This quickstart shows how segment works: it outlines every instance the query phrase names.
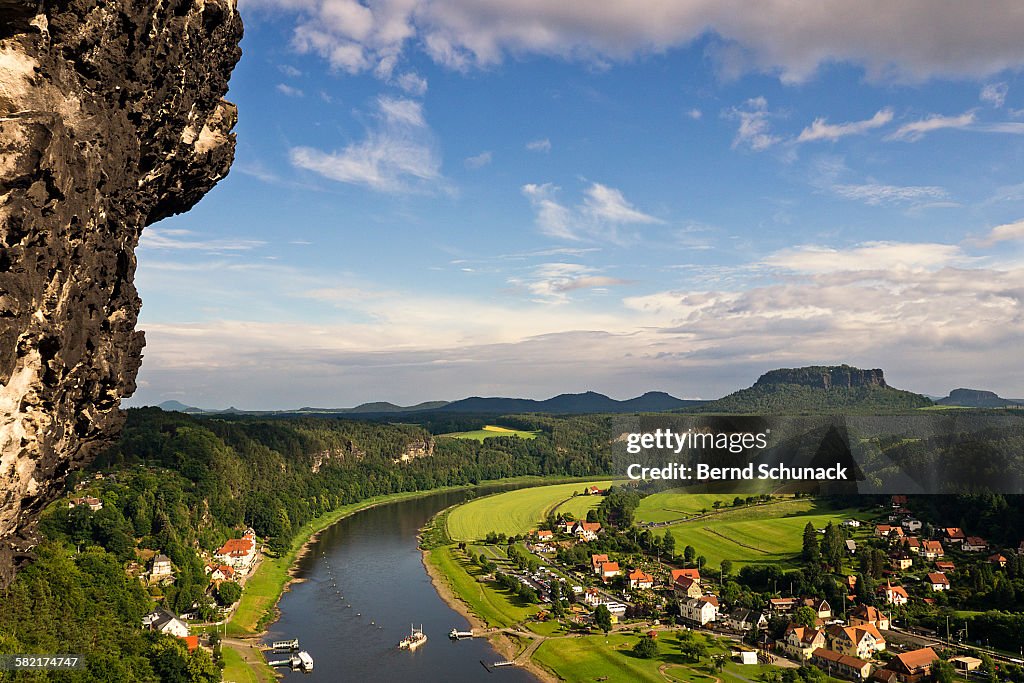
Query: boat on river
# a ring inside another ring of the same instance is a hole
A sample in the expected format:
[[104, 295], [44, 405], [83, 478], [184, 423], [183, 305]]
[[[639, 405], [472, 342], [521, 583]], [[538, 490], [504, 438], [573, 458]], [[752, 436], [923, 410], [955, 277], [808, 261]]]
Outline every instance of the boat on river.
[[423, 631], [422, 624], [418, 630], [411, 624], [410, 635], [399, 642], [398, 646], [400, 649], [404, 649], [412, 651], [423, 645], [427, 641], [427, 637]]

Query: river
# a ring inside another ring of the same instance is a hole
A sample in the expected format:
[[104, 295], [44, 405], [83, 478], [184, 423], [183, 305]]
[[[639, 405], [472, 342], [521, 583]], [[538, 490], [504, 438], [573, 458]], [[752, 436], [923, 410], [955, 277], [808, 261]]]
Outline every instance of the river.
[[[343, 519], [323, 532], [296, 566], [296, 582], [279, 600], [280, 617], [271, 627], [265, 641], [299, 637], [301, 648], [308, 651], [316, 662], [312, 674], [286, 672], [286, 681], [398, 681], [459, 683], [484, 680], [499, 683], [521, 683], [537, 681], [530, 673], [515, 667], [502, 667], [489, 674], [480, 661], [491, 663], [502, 659], [484, 638], [451, 642], [447, 636], [452, 627], [468, 629], [468, 622], [438, 596], [423, 566], [416, 536], [420, 528], [438, 511], [476, 495], [511, 488], [501, 486], [471, 491], [449, 491], [372, 508]], [[410, 624], [422, 625], [429, 640], [414, 652], [397, 650], [398, 641], [409, 634]]]

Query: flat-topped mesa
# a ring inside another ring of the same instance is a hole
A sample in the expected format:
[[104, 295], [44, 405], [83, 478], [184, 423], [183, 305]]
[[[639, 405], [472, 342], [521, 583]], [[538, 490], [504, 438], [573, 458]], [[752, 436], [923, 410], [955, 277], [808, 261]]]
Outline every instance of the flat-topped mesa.
[[847, 365], [839, 366], [812, 366], [789, 369], [778, 369], [767, 372], [758, 379], [754, 386], [764, 386], [786, 384], [799, 385], [826, 390], [839, 387], [850, 388], [863, 386], [887, 388], [882, 369], [860, 369]]
[[134, 286], [135, 249], [144, 226], [190, 208], [228, 172], [234, 153], [235, 106], [223, 100], [232, 68], [240, 57], [241, 21], [231, 0], [0, 0], [0, 586], [5, 585], [33, 542], [33, 525], [40, 509], [60, 491], [65, 474], [84, 463], [115, 436], [121, 425], [120, 401], [133, 393], [145, 338], [134, 328], [141, 303]]

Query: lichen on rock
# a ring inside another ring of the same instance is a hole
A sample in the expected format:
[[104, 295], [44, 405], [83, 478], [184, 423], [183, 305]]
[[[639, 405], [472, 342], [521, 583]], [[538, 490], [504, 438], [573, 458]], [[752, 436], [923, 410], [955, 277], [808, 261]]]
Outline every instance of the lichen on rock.
[[33, 524], [41, 508], [61, 491], [65, 474], [85, 463], [115, 436], [122, 422], [119, 401], [133, 393], [145, 337], [135, 327], [141, 303], [133, 283], [136, 264], [134, 252], [144, 226], [189, 209], [227, 173], [233, 159], [236, 107], [223, 99], [232, 69], [240, 57], [241, 21], [232, 0], [0, 0], [0, 586], [5, 585], [34, 542]]

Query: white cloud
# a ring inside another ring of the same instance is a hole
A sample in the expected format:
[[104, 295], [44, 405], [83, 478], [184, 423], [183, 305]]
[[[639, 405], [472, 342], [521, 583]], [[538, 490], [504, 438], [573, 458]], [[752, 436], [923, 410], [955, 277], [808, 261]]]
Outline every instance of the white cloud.
[[989, 104], [996, 108], [1000, 108], [1004, 105], [1006, 97], [1008, 93], [1008, 86], [1004, 81], [997, 83], [990, 83], [983, 86], [979, 95], [980, 100]]
[[277, 91], [289, 97], [301, 97], [305, 94], [301, 89], [282, 83], [280, 83], [275, 86]]
[[767, 100], [763, 97], [756, 97], [747, 100], [742, 107], [734, 107], [725, 115], [730, 118], [739, 120], [739, 126], [732, 144], [733, 148], [744, 146], [754, 151], [763, 151], [771, 147], [780, 141], [780, 137], [772, 133], [769, 121], [771, 114], [768, 109]]
[[442, 183], [441, 162], [429, 129], [423, 116], [422, 105], [415, 101], [401, 98], [379, 97], [376, 102], [377, 109], [376, 126], [368, 131], [365, 140], [351, 143], [340, 151], [328, 152], [309, 147], [294, 147], [289, 151], [292, 164], [336, 181], [366, 186], [381, 192], [407, 192], [428, 190]]
[[801, 82], [813, 76], [821, 65], [838, 62], [861, 66], [872, 80], [924, 80], [935, 77], [981, 77], [1024, 66], [1024, 19], [1013, 0], [953, 4], [936, 11], [932, 0], [911, 0], [867, 6], [857, 0], [840, 0], [812, 8], [785, 0], [766, 0], [754, 12], [743, 0], [690, 0], [686, 2], [642, 2], [638, 0], [611, 0], [600, 3], [553, 3], [540, 0], [481, 1], [477, 0], [375, 0], [364, 5], [354, 0], [243, 0], [243, 7], [275, 8], [297, 16], [294, 43], [300, 50], [318, 53], [339, 69], [390, 74], [410, 46], [420, 46], [435, 62], [457, 69], [496, 64], [510, 54], [545, 54], [597, 64], [627, 60], [639, 54], [662, 52], [708, 38], [716, 58], [730, 61], [726, 69], [776, 73], [786, 82]]
[[523, 194], [528, 198], [536, 213], [536, 225], [547, 235], [558, 238], [575, 240], [588, 239], [598, 239], [616, 242], [620, 240], [619, 229], [624, 226], [663, 223], [660, 219], [640, 211], [627, 201], [620, 190], [597, 183], [591, 183], [584, 191], [583, 201], [575, 207], [564, 206], [556, 198], [559, 188], [550, 183], [540, 184], [527, 184], [522, 187]]
[[945, 200], [949, 197], [945, 189], [935, 186], [901, 186], [872, 183], [862, 184], [832, 184], [829, 189], [836, 194], [847, 199], [862, 201], [872, 206], [889, 205], [920, 205]]
[[1009, 241], [1024, 241], [1024, 219], [1012, 223], [1004, 224], [994, 227], [985, 238], [977, 241], [980, 246], [992, 246], [1000, 242]]
[[467, 168], [478, 169], [490, 164], [493, 159], [492, 151], [483, 151], [483, 152], [465, 159], [464, 163]]
[[807, 245], [781, 250], [763, 259], [762, 265], [809, 274], [819, 274], [864, 271], [892, 272], [898, 270], [933, 270], [948, 266], [963, 265], [971, 260], [955, 245], [932, 243], [868, 242], [844, 249]]
[[702, 118], [703, 114], [701, 110], [696, 108], [688, 110], [687, 115], [691, 120], [699, 120]]
[[514, 277], [509, 279], [510, 284], [524, 288], [534, 296], [534, 302], [562, 304], [569, 302], [569, 293], [581, 290], [594, 290], [603, 291], [610, 287], [628, 284], [632, 281], [599, 274], [590, 267], [573, 263], [554, 262], [538, 265], [527, 277]]
[[915, 142], [919, 140], [926, 134], [937, 130], [948, 129], [963, 129], [972, 125], [976, 120], [975, 112], [970, 111], [956, 116], [932, 115], [924, 119], [902, 125], [893, 133], [887, 136], [886, 140], [901, 140]]
[[828, 124], [825, 118], [818, 118], [808, 127], [803, 130], [797, 138], [797, 142], [806, 142], [822, 140], [828, 140], [833, 141], [845, 136], [865, 133], [870, 130], [881, 127], [892, 121], [893, 113], [891, 109], [885, 108], [877, 112], [870, 119], [854, 122], [835, 124]]
[[293, 66], [285, 64], [279, 64], [278, 69], [286, 76], [292, 78], [297, 78], [302, 76], [302, 71]]
[[400, 75], [395, 81], [396, 85], [411, 95], [418, 96], [422, 96], [427, 92], [428, 86], [427, 80], [414, 72], [407, 72]]
[[247, 251], [265, 246], [266, 242], [261, 240], [241, 239], [202, 239], [195, 237], [195, 233], [189, 230], [181, 229], [160, 228], [153, 226], [143, 231], [138, 247], [143, 250], [153, 250], [192, 251], [210, 253], [236, 252]]
[[542, 139], [539, 139], [528, 142], [525, 146], [527, 150], [544, 153], [550, 152], [552, 146], [550, 140], [546, 138]]

